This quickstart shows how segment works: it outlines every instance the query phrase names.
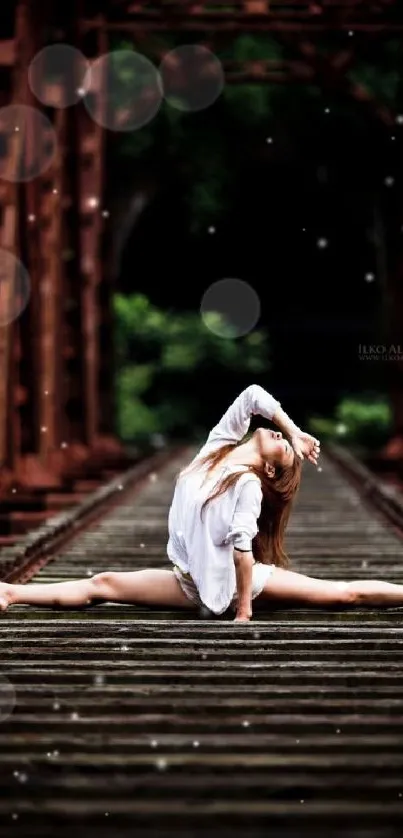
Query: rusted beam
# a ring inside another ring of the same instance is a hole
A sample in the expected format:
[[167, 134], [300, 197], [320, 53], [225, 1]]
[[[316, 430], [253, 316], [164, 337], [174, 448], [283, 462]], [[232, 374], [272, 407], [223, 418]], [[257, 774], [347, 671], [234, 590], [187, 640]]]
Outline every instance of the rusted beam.
[[[86, 441], [89, 446], [94, 445], [98, 431], [99, 417], [99, 383], [100, 353], [108, 349], [100, 346], [99, 333], [100, 324], [99, 295], [100, 284], [103, 280], [104, 268], [102, 261], [102, 242], [104, 221], [102, 216], [104, 185], [104, 159], [105, 137], [103, 114], [107, 104], [102, 89], [90, 91], [97, 96], [99, 111], [99, 122], [90, 118], [83, 107], [78, 108], [79, 196], [79, 204], [78, 208], [80, 232], [80, 274], [82, 278], [82, 318], [84, 342], [84, 370], [85, 392]], [[97, 54], [101, 55], [107, 53], [108, 45], [104, 17], [98, 16]], [[100, 74], [96, 74], [100, 87], [102, 82]]]
[[[305, 32], [314, 33], [325, 33], [331, 31], [338, 31], [347, 33], [351, 31], [378, 35], [391, 34], [397, 34], [403, 31], [403, 23], [368, 23], [357, 20], [342, 23], [336, 20], [319, 22], [314, 22], [309, 20], [280, 21], [263, 18], [259, 19], [257, 15], [241, 15], [234, 17], [220, 17], [214, 14], [210, 15], [206, 13], [202, 16], [182, 19], [178, 17], [173, 20], [139, 14], [134, 20], [108, 21], [106, 25], [107, 31], [136, 33], [139, 27], [146, 32], [178, 31], [195, 32], [204, 32], [213, 30], [217, 32], [242, 33], [249, 32], [292, 32], [298, 34]], [[86, 18], [81, 23], [82, 32], [98, 29], [99, 25], [96, 20]]]
[[40, 333], [41, 351], [41, 367], [39, 400], [40, 406], [39, 453], [44, 462], [48, 462], [53, 452], [59, 445], [61, 383], [60, 378], [61, 329], [62, 281], [61, 242], [63, 217], [62, 204], [65, 197], [63, 193], [63, 176], [66, 121], [67, 117], [65, 109], [60, 109], [55, 116], [55, 125], [58, 141], [58, 150], [53, 164], [46, 174], [46, 187], [43, 191], [40, 238], [42, 270], [40, 285], [41, 309], [41, 329]]
[[390, 18], [395, 11], [392, 3], [367, 3], [362, 0], [358, 1], [350, 0], [343, 2], [336, 0], [321, 0], [321, 2], [312, 2], [312, 0], [303, 0], [297, 3], [263, 0], [232, 0], [227, 3], [189, 0], [175, 0], [157, 3], [145, 1], [141, 2], [127, 2], [116, 4], [125, 16], [139, 16], [175, 18], [181, 16], [192, 18], [207, 15], [211, 18], [215, 17], [219, 19], [255, 17], [265, 19], [324, 19], [329, 20], [337, 16], [355, 15], [357, 19], [364, 18], [364, 22], [370, 17], [380, 21]]
[[16, 60], [16, 48], [15, 39], [9, 39], [0, 41], [0, 67], [14, 67]]
[[[0, 465], [3, 470], [2, 481], [7, 480], [7, 473], [11, 472], [20, 453], [20, 442], [21, 434], [19, 408], [20, 387], [18, 355], [20, 351], [20, 327], [13, 314], [17, 280], [16, 271], [12, 265], [13, 256], [18, 258], [20, 246], [18, 227], [18, 184], [16, 178], [20, 163], [24, 158], [24, 128], [9, 135], [9, 124], [0, 124], [0, 130], [6, 138], [5, 158], [2, 169], [3, 177], [0, 187], [1, 224], [0, 231], [0, 245], [3, 250], [0, 260], [0, 364], [1, 371], [0, 380]], [[3, 50], [3, 57], [12, 74], [10, 88], [13, 101], [22, 105], [28, 99], [28, 90], [25, 69], [32, 53], [32, 44], [29, 14], [29, 3], [22, 1], [16, 6], [15, 19], [15, 38], [13, 42], [15, 66], [9, 64], [10, 50]]]

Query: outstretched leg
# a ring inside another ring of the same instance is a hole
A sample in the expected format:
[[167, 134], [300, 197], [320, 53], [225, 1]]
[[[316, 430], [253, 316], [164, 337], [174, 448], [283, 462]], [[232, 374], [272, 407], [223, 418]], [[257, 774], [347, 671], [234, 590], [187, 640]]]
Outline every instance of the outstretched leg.
[[358, 580], [343, 582], [314, 578], [295, 572], [276, 567], [256, 601], [285, 602], [294, 604], [323, 607], [328, 606], [389, 607], [403, 606], [403, 585], [386, 582], [379, 580]]
[[74, 607], [86, 605], [98, 600], [150, 605], [195, 609], [196, 607], [184, 593], [172, 570], [163, 569], [147, 569], [138, 571], [120, 572], [110, 571], [102, 572], [86, 579], [56, 583], [32, 584], [14, 584], [0, 583], [0, 610], [5, 610], [10, 604], [24, 604]]

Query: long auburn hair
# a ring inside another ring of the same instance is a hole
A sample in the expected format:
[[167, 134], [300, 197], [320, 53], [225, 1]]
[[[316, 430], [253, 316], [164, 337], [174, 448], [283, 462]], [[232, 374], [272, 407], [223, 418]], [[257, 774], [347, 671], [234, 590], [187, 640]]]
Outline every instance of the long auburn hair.
[[[286, 528], [289, 518], [293, 501], [299, 489], [301, 477], [301, 461], [295, 453], [292, 466], [275, 466], [275, 477], [269, 478], [263, 467], [249, 466], [249, 470], [259, 478], [263, 494], [261, 510], [258, 522], [258, 532], [252, 542], [252, 552], [257, 561], [267, 564], [274, 564], [285, 569], [291, 563], [283, 545]], [[230, 443], [222, 446], [218, 449], [191, 464], [191, 469], [208, 465], [207, 474], [224, 459], [229, 452], [237, 447], [240, 443]], [[202, 514], [206, 504], [218, 497], [234, 485], [244, 472], [233, 472], [224, 477], [204, 502], [201, 510]], [[188, 470], [189, 466], [180, 473]]]

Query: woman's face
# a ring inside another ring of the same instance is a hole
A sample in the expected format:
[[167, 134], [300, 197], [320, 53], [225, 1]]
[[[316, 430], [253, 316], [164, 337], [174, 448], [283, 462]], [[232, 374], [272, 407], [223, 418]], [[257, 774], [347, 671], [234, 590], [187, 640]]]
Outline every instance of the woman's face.
[[280, 466], [284, 467], [291, 466], [294, 461], [294, 451], [291, 445], [287, 439], [283, 438], [282, 433], [273, 431], [263, 428], [258, 428], [255, 432], [260, 453], [264, 461], [274, 466]]

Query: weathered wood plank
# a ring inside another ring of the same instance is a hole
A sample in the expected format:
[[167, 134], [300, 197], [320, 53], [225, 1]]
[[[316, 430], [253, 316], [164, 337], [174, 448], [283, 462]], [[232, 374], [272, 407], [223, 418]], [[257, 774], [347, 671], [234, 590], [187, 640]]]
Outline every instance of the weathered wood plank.
[[[110, 838], [111, 828], [123, 836], [200, 838], [208, 835], [262, 837], [273, 829], [294, 838], [327, 832], [325, 837], [400, 838], [403, 821], [403, 609], [313, 609], [283, 606], [256, 608], [253, 623], [235, 627], [230, 616], [207, 620], [192, 612], [103, 603], [80, 609], [13, 607], [0, 618], [0, 654], [2, 673], [15, 693], [15, 706], [0, 728], [0, 780], [5, 793], [0, 803], [0, 835], [32, 838], [56, 833], [63, 838], [79, 825], [87, 838]], [[402, 543], [324, 457], [323, 471], [307, 470], [286, 543], [296, 570], [325, 579], [380, 578], [403, 583]], [[169, 566], [165, 554], [167, 510], [181, 460], [169, 463], [132, 497], [128, 494], [97, 524], [78, 534], [32, 581], [63, 581], [106, 569], [130, 570], [148, 566]]]

